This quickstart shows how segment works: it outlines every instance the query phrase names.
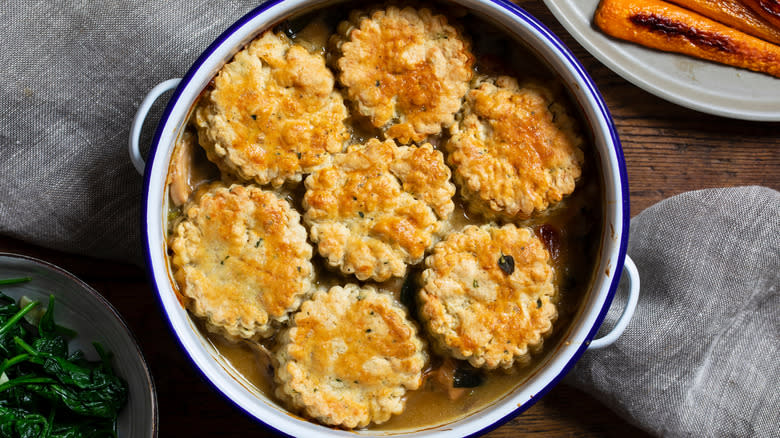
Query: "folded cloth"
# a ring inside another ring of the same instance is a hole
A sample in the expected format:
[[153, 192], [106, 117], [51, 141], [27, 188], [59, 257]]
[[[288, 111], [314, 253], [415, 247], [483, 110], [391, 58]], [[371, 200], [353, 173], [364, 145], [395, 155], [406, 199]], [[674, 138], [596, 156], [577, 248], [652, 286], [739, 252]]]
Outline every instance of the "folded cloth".
[[[780, 437], [780, 238], [780, 192], [760, 187], [740, 187], [689, 192], [667, 199], [644, 211], [631, 221], [628, 251], [638, 268], [642, 282], [638, 307], [624, 334], [611, 347], [586, 352], [565, 381], [592, 394], [638, 427], [658, 436], [729, 437]], [[626, 298], [619, 293], [601, 331], [609, 330], [621, 311]]]
[[[137, 107], [147, 92], [159, 82], [174, 77], [181, 77], [202, 51], [235, 20], [262, 2], [170, 0], [141, 0], [129, 2], [96, 0], [84, 2], [7, 1], [0, 9], [0, 38], [4, 43], [0, 55], [0, 125], [2, 129], [0, 136], [0, 194], [0, 233], [39, 245], [75, 253], [142, 264], [140, 237], [141, 179], [128, 159], [127, 146], [129, 128]], [[159, 118], [161, 103], [145, 129], [144, 145], [150, 143], [154, 125]]]

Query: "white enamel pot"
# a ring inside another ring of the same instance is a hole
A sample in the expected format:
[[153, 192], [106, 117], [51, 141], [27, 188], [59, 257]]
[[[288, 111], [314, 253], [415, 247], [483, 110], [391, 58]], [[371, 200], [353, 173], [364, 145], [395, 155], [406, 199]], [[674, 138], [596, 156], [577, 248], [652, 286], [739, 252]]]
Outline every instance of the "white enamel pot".
[[[585, 350], [604, 347], [615, 341], [628, 324], [638, 299], [639, 279], [635, 266], [626, 256], [629, 218], [628, 182], [620, 142], [608, 110], [595, 85], [579, 62], [557, 37], [530, 15], [514, 4], [501, 0], [457, 0], [453, 1], [497, 24], [520, 40], [559, 76], [589, 129], [600, 163], [604, 200], [604, 220], [596, 279], [566, 334], [533, 375], [512, 392], [484, 408], [461, 419], [441, 426], [403, 432], [402, 436], [475, 436], [499, 426], [532, 405], [563, 377]], [[175, 143], [183, 129], [193, 103], [219, 69], [241, 48], [260, 32], [296, 13], [333, 3], [328, 0], [274, 0], [265, 3], [241, 18], [214, 41], [182, 78], [165, 81], [152, 89], [139, 107], [131, 129], [130, 156], [138, 171], [144, 175], [142, 226], [148, 273], [173, 331], [194, 364], [225, 397], [266, 425], [284, 434], [303, 437], [320, 436], [352, 436], [370, 432], [334, 430], [290, 415], [273, 401], [258, 391], [225, 361], [203, 336], [177, 298], [172, 285], [165, 244], [165, 222], [167, 207], [166, 175]], [[142, 125], [154, 101], [169, 90], [174, 90], [156, 130], [147, 160], [142, 159], [138, 144]], [[622, 272], [629, 279], [629, 297], [622, 315], [610, 333], [599, 339], [594, 339], [613, 299]]]

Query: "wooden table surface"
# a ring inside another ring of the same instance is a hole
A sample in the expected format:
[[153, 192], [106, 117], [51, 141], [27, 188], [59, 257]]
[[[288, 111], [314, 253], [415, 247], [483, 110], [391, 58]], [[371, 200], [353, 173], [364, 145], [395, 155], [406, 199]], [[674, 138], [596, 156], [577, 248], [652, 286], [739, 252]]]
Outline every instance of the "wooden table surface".
[[[610, 71], [581, 48], [556, 21], [539, 0], [521, 0], [517, 2], [548, 26], [571, 48], [593, 78], [603, 94], [615, 120], [623, 145], [629, 178], [632, 216], [666, 197], [693, 189], [754, 184], [780, 189], [780, 123], [754, 123], [711, 116], [676, 106], [639, 89]], [[265, 436], [264, 429], [217, 393], [193, 367], [173, 337], [163, 317], [143, 270], [137, 267], [62, 253], [33, 246], [0, 236], [0, 250], [27, 254], [59, 265], [80, 277], [107, 297], [123, 315], [138, 339], [155, 378], [160, 409], [160, 437], [187, 436]], [[641, 436], [645, 435], [587, 394], [567, 386], [559, 385], [523, 414], [487, 435], [492, 438], [522, 436]]]

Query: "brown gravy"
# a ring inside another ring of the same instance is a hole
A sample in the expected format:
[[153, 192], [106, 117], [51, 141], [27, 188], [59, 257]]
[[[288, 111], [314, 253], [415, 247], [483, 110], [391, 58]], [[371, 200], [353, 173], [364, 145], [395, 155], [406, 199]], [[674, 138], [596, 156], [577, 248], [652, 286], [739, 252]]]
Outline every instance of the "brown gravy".
[[[585, 136], [585, 163], [575, 192], [543, 214], [516, 224], [532, 227], [547, 245], [552, 255], [558, 289], [558, 318], [555, 322], [553, 332], [545, 341], [541, 352], [535, 355], [529, 365], [515, 368], [509, 373], [502, 371], [484, 372], [484, 381], [480, 386], [468, 390], [465, 396], [453, 401], [428, 378], [419, 390], [407, 392], [406, 411], [385, 423], [368, 427], [375, 430], [400, 430], [424, 428], [447, 423], [484, 408], [514, 390], [539, 368], [566, 338], [571, 323], [592, 285], [604, 228], [604, 199], [598, 159], [582, 117], [579, 116], [581, 133]], [[557, 79], [551, 72], [517, 42], [500, 33], [495, 26], [477, 17], [467, 14], [450, 20], [459, 23], [473, 39], [473, 50], [477, 58], [476, 69], [480, 72], [509, 73], [520, 79], [526, 77]], [[266, 356], [245, 344], [230, 342], [201, 328], [201, 332], [230, 364], [260, 391], [275, 400], [272, 368]], [[309, 14], [283, 23], [292, 39], [317, 31], [296, 29], [296, 23], [315, 22], [318, 29], [333, 29], [338, 20], [347, 18], [349, 7], [338, 7], [316, 15]], [[315, 251], [314, 262], [320, 286], [360, 281], [331, 272]], [[468, 216], [456, 195], [456, 209], [452, 219], [454, 231], [468, 224], [484, 224], [485, 220]], [[206, 161], [205, 154], [198, 152], [195, 158], [198, 169], [205, 169], [201, 176], [194, 175], [189, 179], [204, 182], [212, 181], [216, 167]], [[296, 188], [282, 190], [282, 194], [301, 212], [302, 183]], [[357, 142], [376, 134], [361, 125], [352, 123], [352, 141]], [[378, 285], [400, 299], [400, 290], [404, 279], [394, 279]], [[181, 214], [179, 207], [171, 206], [169, 210], [169, 228]], [[262, 341], [269, 350], [274, 348], [274, 339]], [[432, 367], [442, 361], [431, 351]], [[569, 101], [567, 107], [575, 117], [577, 107]], [[309, 37], [319, 45], [323, 38], [319, 36]], [[429, 141], [437, 147], [442, 138], [434, 138]], [[410, 268], [410, 273], [419, 273], [419, 266]]]

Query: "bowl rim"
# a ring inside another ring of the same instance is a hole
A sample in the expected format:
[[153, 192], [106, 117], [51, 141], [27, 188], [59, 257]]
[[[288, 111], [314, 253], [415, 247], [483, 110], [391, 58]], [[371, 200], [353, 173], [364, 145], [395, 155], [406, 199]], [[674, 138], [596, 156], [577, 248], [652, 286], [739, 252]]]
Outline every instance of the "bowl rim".
[[150, 391], [150, 402], [152, 409], [152, 437], [157, 437], [159, 432], [159, 409], [155, 382], [149, 366], [138, 342], [138, 339], [123, 317], [110, 301], [99, 292], [91, 286], [74, 274], [63, 268], [48, 261], [24, 254], [0, 251], [0, 258], [7, 257], [28, 261], [60, 274], [79, 286], [84, 291], [103, 306], [117, 321], [128, 336], [135, 351], [136, 355], [140, 360]]
[[[614, 190], [621, 197], [615, 211], [619, 218], [618, 231], [619, 240], [612, 278], [600, 308], [579, 347], [565, 359], [565, 363], [554, 377], [545, 382], [540, 390], [532, 394], [530, 398], [488, 425], [461, 436], [470, 437], [479, 436], [499, 427], [529, 408], [563, 379], [587, 349], [590, 342], [596, 335], [611, 305], [620, 280], [627, 249], [630, 218], [630, 209], [628, 179], [622, 147], [614, 122], [601, 94], [589, 74], [567, 46], [543, 24], [519, 6], [506, 0], [475, 0], [475, 2], [502, 9], [514, 19], [529, 27], [536, 37], [551, 45], [569, 69], [587, 88], [586, 94], [592, 99], [596, 113], [594, 117], [605, 125], [615, 162], [615, 173], [608, 173], [602, 169], [604, 179], [610, 176], [618, 181]], [[171, 331], [175, 334], [178, 344], [206, 382], [214, 388], [227, 400], [246, 414], [257, 420], [258, 424], [284, 436], [292, 436], [263, 419], [235, 400], [199, 364], [192, 351], [188, 349], [182, 336], [177, 330], [166, 305], [154, 271], [155, 267], [153, 252], [155, 240], [150, 234], [149, 207], [152, 184], [152, 170], [160, 149], [167, 150], [171, 145], [160, 146], [161, 139], [169, 124], [171, 115], [187, 87], [206, 62], [234, 35], [259, 16], [282, 3], [297, 5], [286, 11], [285, 15], [301, 11], [306, 3], [294, 0], [270, 0], [249, 11], [226, 29], [202, 52], [189, 68], [173, 92], [163, 111], [154, 134], [146, 163], [142, 192], [141, 227], [147, 275], [156, 294], [159, 306]], [[308, 3], [311, 8], [321, 7], [327, 0]], [[604, 219], [605, 223], [611, 219], [608, 213]], [[459, 421], [473, 416], [467, 416], [454, 421]], [[602, 237], [602, 249], [606, 238]], [[607, 234], [606, 228], [601, 234]]]

